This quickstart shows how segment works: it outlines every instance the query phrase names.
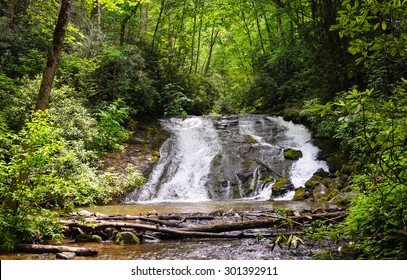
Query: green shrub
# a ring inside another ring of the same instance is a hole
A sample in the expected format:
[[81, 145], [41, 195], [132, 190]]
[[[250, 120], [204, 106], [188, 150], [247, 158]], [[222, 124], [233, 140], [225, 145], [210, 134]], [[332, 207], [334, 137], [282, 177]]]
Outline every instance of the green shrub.
[[4, 137], [10, 150], [7, 155], [8, 159], [0, 158], [0, 247], [4, 250], [12, 250], [17, 243], [24, 241], [33, 242], [41, 238], [58, 239], [62, 231], [54, 212], [48, 209], [65, 213], [71, 211], [77, 206], [108, 202], [114, 197], [141, 184], [144, 180], [140, 173], [133, 167], [129, 166], [124, 175], [117, 173], [100, 174], [88, 161], [90, 152], [84, 148], [83, 141], [66, 139], [62, 136], [70, 134], [59, 125], [55, 124], [47, 111], [43, 112], [36, 112], [19, 133], [15, 134], [0, 134]]
[[122, 143], [128, 139], [131, 135], [131, 132], [127, 130], [122, 126], [129, 117], [129, 107], [125, 106], [124, 102], [120, 99], [116, 101], [111, 103], [105, 110], [101, 110], [98, 114], [99, 121], [97, 127], [98, 133], [100, 133], [96, 136], [94, 141], [97, 147], [101, 150], [119, 150], [123, 148]]

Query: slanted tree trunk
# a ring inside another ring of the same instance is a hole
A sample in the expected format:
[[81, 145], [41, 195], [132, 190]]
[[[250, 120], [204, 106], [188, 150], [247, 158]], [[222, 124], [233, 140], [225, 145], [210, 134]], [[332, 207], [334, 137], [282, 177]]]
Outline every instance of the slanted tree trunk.
[[59, 61], [61, 55], [65, 37], [67, 28], [70, 18], [71, 11], [73, 0], [62, 0], [61, 3], [58, 19], [54, 32], [52, 45], [49, 52], [47, 61], [43, 76], [39, 93], [35, 109], [37, 111], [42, 111], [48, 108], [50, 100], [50, 96], [55, 76], [55, 74]]
[[162, 0], [159, 14], [155, 28], [153, 36], [153, 38], [151, 46], [152, 50], [155, 50], [155, 42], [159, 27], [161, 23], [162, 14], [163, 14], [165, 6], [165, 0]]
[[208, 58], [206, 63], [205, 65], [204, 72], [205, 76], [207, 74], [209, 70], [212, 57], [213, 49], [215, 43], [220, 30], [219, 28], [216, 32], [215, 34], [215, 23], [213, 23], [212, 28], [212, 32], [210, 42], [210, 46], [208, 54]]

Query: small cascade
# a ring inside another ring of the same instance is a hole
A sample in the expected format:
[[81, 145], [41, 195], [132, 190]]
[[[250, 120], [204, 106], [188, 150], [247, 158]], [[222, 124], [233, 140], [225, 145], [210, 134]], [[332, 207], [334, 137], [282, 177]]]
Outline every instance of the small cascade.
[[[170, 136], [160, 149], [160, 158], [145, 185], [137, 189], [127, 197], [125, 202], [130, 203], [145, 201], [198, 201], [222, 199], [251, 198], [266, 200], [270, 198], [273, 182], [280, 177], [289, 177], [295, 188], [303, 185], [313, 174], [317, 169], [329, 170], [325, 162], [317, 160], [318, 150], [311, 142], [311, 133], [303, 126], [287, 122], [280, 118], [258, 115], [236, 115], [224, 117], [191, 117], [184, 119], [175, 118], [162, 120], [161, 124], [169, 132]], [[302, 151], [303, 157], [296, 161], [285, 161], [283, 155], [284, 148], [293, 148]], [[291, 194], [281, 199], [290, 199]]]
[[296, 149], [301, 151], [303, 155], [300, 159], [294, 162], [291, 168], [290, 174], [290, 178], [295, 187], [304, 186], [305, 182], [311, 177], [316, 170], [320, 169], [329, 170], [328, 164], [324, 161], [316, 160], [319, 152], [319, 149], [311, 143], [312, 138], [309, 130], [305, 126], [293, 124], [292, 122], [288, 122], [284, 121], [282, 117], [276, 119], [277, 123], [284, 125], [287, 129], [285, 133], [285, 139], [282, 141], [282, 145], [287, 148], [291, 148]]

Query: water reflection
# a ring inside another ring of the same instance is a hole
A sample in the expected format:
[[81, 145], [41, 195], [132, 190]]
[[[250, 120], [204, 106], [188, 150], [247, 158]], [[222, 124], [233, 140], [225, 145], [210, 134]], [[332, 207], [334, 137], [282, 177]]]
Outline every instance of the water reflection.
[[223, 212], [238, 211], [236, 212], [251, 211], [259, 211], [276, 209], [281, 208], [286, 208], [297, 211], [316, 209], [316, 208], [327, 209], [331, 207], [328, 203], [320, 202], [316, 203], [312, 202], [294, 201], [263, 201], [251, 199], [239, 199], [235, 200], [213, 200], [194, 202], [162, 202], [158, 203], [150, 202], [130, 204], [99, 206], [95, 207], [85, 208], [87, 210], [108, 215], [124, 214], [131, 215], [135, 215], [153, 213], [198, 213], [196, 212], [208, 213], [220, 210]]

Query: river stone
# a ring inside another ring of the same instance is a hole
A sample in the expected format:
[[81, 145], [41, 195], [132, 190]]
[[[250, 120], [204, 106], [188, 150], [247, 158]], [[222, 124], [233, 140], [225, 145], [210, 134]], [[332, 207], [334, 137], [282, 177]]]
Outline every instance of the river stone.
[[86, 234], [82, 235], [78, 235], [80, 236], [76, 237], [75, 242], [82, 243], [88, 243], [93, 242], [100, 243], [102, 242], [102, 238], [100, 236], [96, 235], [93, 235]]
[[286, 148], [288, 149], [284, 149], [284, 158], [290, 160], [297, 160], [303, 156], [302, 152], [299, 150], [292, 149], [290, 148]]
[[75, 258], [76, 254], [73, 252], [60, 252], [62, 253], [57, 253], [56, 256], [57, 259], [71, 260]]
[[140, 239], [137, 236], [137, 235], [131, 232], [120, 232], [116, 234], [115, 243], [119, 245], [131, 245], [138, 244], [140, 243]]
[[295, 189], [294, 186], [291, 181], [287, 178], [280, 178], [276, 180], [276, 181], [272, 186], [272, 197], [277, 197], [282, 196], [289, 192], [289, 191], [293, 191]]

